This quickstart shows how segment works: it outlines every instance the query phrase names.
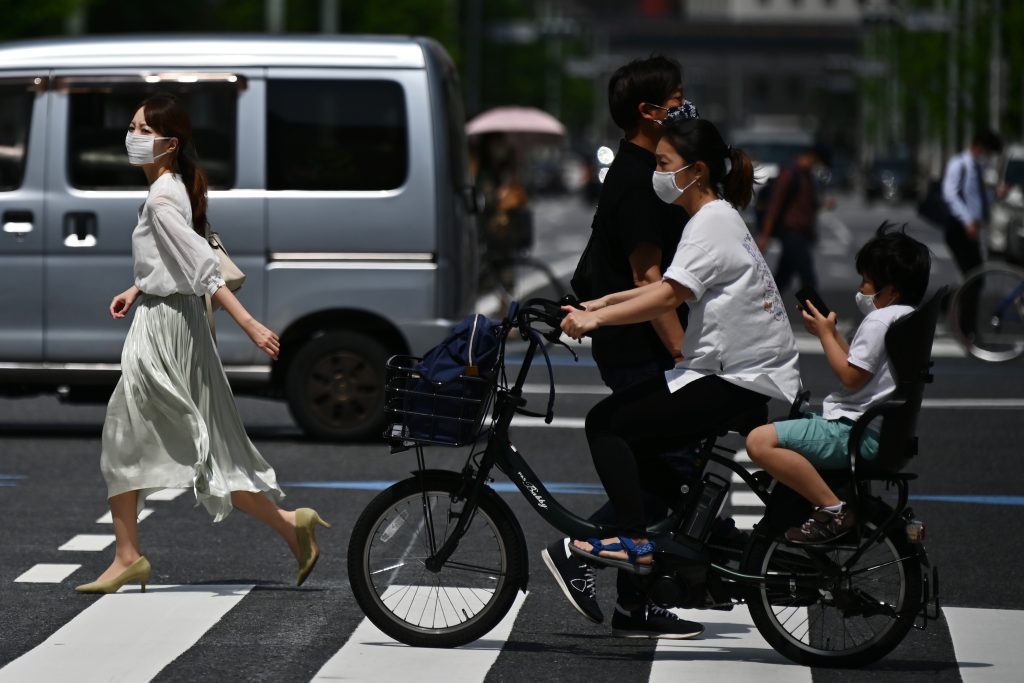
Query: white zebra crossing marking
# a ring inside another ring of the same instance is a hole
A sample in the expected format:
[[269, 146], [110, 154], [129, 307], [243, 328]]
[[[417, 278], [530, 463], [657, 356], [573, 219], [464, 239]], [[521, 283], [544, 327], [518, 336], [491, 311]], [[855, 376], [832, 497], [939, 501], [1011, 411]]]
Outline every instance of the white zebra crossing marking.
[[[694, 640], [659, 640], [649, 678], [650, 683], [678, 683], [678, 681], [711, 679], [725, 681], [755, 681], [759, 683], [792, 682], [812, 682], [811, 669], [796, 665], [771, 648], [755, 628], [746, 608], [738, 607], [728, 612], [708, 610], [699, 612], [699, 621], [707, 627], [704, 635]], [[679, 616], [694, 618], [694, 613], [678, 611]]]
[[58, 630], [41, 644], [0, 670], [0, 683], [22, 683], [26, 681], [75, 681], [79, 683], [118, 681], [149, 681], [172, 661], [192, 646], [252, 589], [253, 585], [226, 585], [178, 586], [148, 586], [146, 594], [141, 592], [138, 586], [127, 587], [117, 594], [105, 595]]
[[[405, 683], [411, 680], [423, 680], [426, 672], [450, 672], [444, 676], [447, 680], [482, 681], [494, 663], [509, 637], [517, 615], [527, 595], [519, 592], [508, 614], [493, 630], [479, 640], [457, 649], [441, 650], [430, 648], [414, 648], [399, 645], [365, 618], [340, 650], [327, 661], [312, 680], [317, 681], [346, 680]], [[438, 664], [443, 657], [444, 665]]]
[[730, 501], [733, 506], [742, 507], [763, 507], [764, 504], [758, 495], [751, 491], [732, 491]]
[[962, 679], [966, 683], [982, 683], [1021, 680], [1020, 634], [1024, 628], [1024, 611], [1009, 610], [943, 607], [942, 611], [945, 617]]
[[147, 501], [169, 501], [173, 500], [187, 491], [189, 489], [163, 489], [145, 497]]
[[[113, 524], [112, 513], [109, 511], [95, 521], [100, 524]], [[145, 508], [139, 513], [138, 522], [140, 522], [144, 520], [153, 513], [153, 510], [149, 508]]]
[[734, 521], [737, 529], [745, 530], [749, 530], [753, 529], [753, 526], [762, 519], [762, 515], [731, 515]]
[[30, 583], [60, 583], [82, 566], [79, 564], [48, 564], [42, 563], [34, 566], [16, 578], [13, 582]]
[[58, 550], [65, 551], [86, 551], [91, 552], [102, 551], [115, 541], [115, 536], [106, 534], [78, 534], [58, 548]]

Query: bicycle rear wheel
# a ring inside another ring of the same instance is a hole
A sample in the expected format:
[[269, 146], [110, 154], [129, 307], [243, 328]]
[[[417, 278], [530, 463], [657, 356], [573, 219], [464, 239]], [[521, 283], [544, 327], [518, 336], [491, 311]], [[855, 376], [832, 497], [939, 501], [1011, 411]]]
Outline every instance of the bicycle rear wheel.
[[841, 667], [863, 666], [884, 657], [905, 637], [921, 607], [922, 585], [920, 561], [901, 527], [890, 530], [871, 546], [846, 573], [839, 569], [853, 554], [852, 546], [795, 546], [763, 537], [753, 545], [746, 567], [748, 573], [769, 575], [766, 585], [752, 591], [747, 601], [753, 622], [772, 647], [791, 660], [808, 666]]
[[1002, 263], [988, 263], [971, 272], [960, 287], [953, 294], [949, 309], [949, 319], [950, 329], [958, 341], [970, 355], [985, 361], [1000, 362], [1014, 359], [1024, 353], [1024, 270]]
[[517, 590], [525, 585], [527, 573], [526, 547], [518, 523], [508, 507], [489, 489], [482, 494], [471, 523], [452, 555], [436, 573], [427, 568], [426, 559], [449, 538], [466, 506], [461, 494], [463, 479], [455, 473], [433, 472], [399, 482], [378, 495], [363, 512], [353, 529], [348, 552], [349, 580], [356, 600], [370, 620], [386, 634], [406, 644], [424, 647], [456, 647], [476, 640], [494, 628], [511, 607]]

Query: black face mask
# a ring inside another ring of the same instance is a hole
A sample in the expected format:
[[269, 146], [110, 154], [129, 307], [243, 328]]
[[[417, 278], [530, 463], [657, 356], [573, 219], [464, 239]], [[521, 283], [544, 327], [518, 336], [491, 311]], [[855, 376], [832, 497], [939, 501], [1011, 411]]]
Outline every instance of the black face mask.
[[657, 105], [649, 105], [666, 111], [666, 117], [662, 120], [656, 120], [655, 122], [662, 125], [676, 121], [688, 119], [695, 119], [700, 118], [699, 112], [694, 104], [688, 100], [684, 100], [682, 105], [667, 108]]

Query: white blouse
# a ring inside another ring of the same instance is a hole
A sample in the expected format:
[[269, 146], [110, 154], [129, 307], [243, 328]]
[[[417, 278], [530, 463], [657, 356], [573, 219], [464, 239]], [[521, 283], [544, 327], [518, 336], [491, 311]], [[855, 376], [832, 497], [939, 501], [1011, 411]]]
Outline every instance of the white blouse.
[[193, 229], [191, 205], [183, 182], [179, 174], [165, 173], [152, 183], [145, 203], [140, 207], [137, 224], [132, 235], [132, 251], [136, 286], [144, 293], [159, 296], [166, 296], [176, 293], [191, 295], [213, 294], [225, 283], [221, 275], [218, 257], [208, 242]]
[[694, 214], [686, 225], [671, 264], [664, 273], [664, 279], [675, 281], [692, 291], [695, 299], [689, 302], [688, 324], [682, 350], [683, 360], [666, 375], [670, 391], [674, 392], [690, 382], [707, 375], [716, 375], [729, 382], [768, 396], [792, 402], [801, 387], [795, 338], [782, 301], [771, 273], [739, 213], [725, 200], [708, 202]]

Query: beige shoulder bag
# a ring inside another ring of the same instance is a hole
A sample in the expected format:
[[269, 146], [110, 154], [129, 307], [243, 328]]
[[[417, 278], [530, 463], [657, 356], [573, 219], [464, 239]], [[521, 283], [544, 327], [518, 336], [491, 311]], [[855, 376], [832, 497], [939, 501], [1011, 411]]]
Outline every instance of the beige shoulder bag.
[[[218, 233], [208, 231], [207, 240], [214, 252], [218, 258], [221, 275], [225, 282], [225, 286], [232, 292], [238, 291], [245, 282], [246, 276], [241, 270], [231, 259], [226, 250]], [[215, 341], [216, 336], [213, 312], [221, 307], [214, 302], [210, 294], [206, 294], [205, 298], [208, 322]]]

